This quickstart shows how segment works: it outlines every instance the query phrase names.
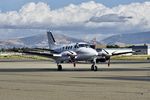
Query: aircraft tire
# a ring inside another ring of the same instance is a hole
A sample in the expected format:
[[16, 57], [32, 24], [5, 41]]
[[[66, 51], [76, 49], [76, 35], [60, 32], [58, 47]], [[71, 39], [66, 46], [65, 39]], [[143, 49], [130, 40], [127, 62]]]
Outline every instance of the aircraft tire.
[[58, 71], [62, 71], [62, 65], [58, 65]]
[[91, 66], [91, 71], [94, 71], [94, 65]]
[[94, 66], [94, 71], [97, 71], [98, 68], [96, 67], [98, 66]]

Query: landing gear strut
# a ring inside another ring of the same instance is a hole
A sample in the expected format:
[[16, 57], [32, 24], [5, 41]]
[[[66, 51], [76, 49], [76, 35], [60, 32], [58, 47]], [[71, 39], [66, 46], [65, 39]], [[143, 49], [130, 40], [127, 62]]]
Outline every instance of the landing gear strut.
[[91, 71], [97, 71], [98, 67], [97, 69], [96, 63], [96, 59], [94, 57], [93, 62], [93, 64], [91, 66]]

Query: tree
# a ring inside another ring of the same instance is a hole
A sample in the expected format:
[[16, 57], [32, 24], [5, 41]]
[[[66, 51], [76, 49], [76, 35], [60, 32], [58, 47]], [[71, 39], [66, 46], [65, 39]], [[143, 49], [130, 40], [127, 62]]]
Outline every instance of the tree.
[[108, 45], [105, 47], [110, 48], [120, 48], [120, 46], [116, 45]]

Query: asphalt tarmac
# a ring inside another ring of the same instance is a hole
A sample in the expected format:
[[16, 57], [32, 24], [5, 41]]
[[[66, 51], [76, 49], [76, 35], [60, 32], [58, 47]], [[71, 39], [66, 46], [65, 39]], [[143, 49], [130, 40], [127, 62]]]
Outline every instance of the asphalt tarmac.
[[120, 63], [122, 64], [117, 63], [111, 64], [110, 68], [105, 64], [98, 64], [99, 69], [95, 72], [90, 70], [90, 64], [78, 64], [75, 69], [72, 64], [63, 64], [63, 71], [57, 71], [56, 64], [49, 62], [0, 62], [0, 100], [150, 100], [150, 63]]

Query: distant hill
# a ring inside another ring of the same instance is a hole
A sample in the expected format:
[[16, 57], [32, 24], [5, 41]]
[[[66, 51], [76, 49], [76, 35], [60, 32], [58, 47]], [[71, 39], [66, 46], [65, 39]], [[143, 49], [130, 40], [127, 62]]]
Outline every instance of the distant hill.
[[150, 44], [150, 32], [141, 32], [139, 33], [135, 33], [125, 34], [115, 35], [107, 38], [101, 41], [104, 43], [107, 44]]
[[[6, 48], [21, 47], [31, 47], [29, 48], [37, 47], [44, 48], [48, 47], [48, 43], [47, 36], [46, 34], [38, 34], [38, 35], [27, 37], [22, 38], [12, 39], [1, 41], [0, 42], [0, 48]], [[58, 34], [54, 34], [54, 36], [56, 40], [56, 42], [61, 44], [64, 43], [80, 42], [83, 42], [83, 40], [70, 37], [66, 36], [67, 35]]]

